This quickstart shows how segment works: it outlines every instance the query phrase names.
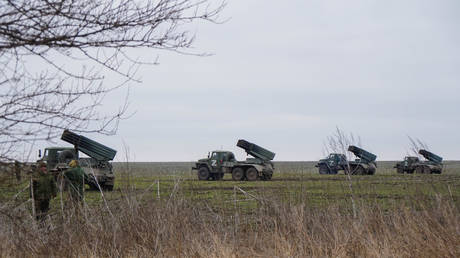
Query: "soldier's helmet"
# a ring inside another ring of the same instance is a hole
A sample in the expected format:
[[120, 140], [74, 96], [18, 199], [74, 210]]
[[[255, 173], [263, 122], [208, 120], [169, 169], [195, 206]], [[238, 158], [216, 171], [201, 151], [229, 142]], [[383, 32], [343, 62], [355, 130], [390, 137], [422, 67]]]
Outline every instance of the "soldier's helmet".
[[71, 160], [68, 165], [73, 168], [78, 166], [78, 161], [76, 160]]

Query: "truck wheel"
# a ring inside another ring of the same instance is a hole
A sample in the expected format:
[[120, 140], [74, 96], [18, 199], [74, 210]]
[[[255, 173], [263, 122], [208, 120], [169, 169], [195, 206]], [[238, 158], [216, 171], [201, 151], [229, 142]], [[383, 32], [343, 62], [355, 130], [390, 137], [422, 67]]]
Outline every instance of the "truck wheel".
[[441, 174], [442, 172], [442, 170], [437, 170], [439, 169], [435, 170], [432, 170], [432, 174]]
[[368, 175], [374, 175], [376, 171], [376, 169], [374, 168], [370, 168], [368, 171]]
[[272, 176], [272, 174], [267, 173], [263, 173], [261, 179], [265, 181], [270, 180]]
[[236, 181], [238, 181], [243, 180], [244, 176], [244, 170], [242, 168], [238, 167], [232, 170], [232, 179]]
[[423, 166], [418, 166], [417, 168], [416, 166], [415, 172], [418, 174], [423, 174], [424, 170]]
[[432, 169], [431, 171], [430, 167], [426, 166], [425, 165], [423, 170], [425, 175], [426, 174], [431, 174], [432, 173]]
[[255, 168], [251, 167], [246, 170], [246, 177], [248, 181], [254, 181], [258, 179], [258, 172]]
[[198, 179], [201, 180], [208, 180], [210, 176], [209, 169], [205, 167], [201, 167], [198, 171]]
[[397, 173], [403, 174], [404, 172], [403, 168], [399, 167], [397, 169]]
[[319, 168], [319, 174], [329, 174], [329, 170], [327, 166], [324, 165], [320, 165]]
[[363, 167], [361, 166], [356, 166], [352, 171], [352, 175], [364, 175], [365, 173], [365, 171]]

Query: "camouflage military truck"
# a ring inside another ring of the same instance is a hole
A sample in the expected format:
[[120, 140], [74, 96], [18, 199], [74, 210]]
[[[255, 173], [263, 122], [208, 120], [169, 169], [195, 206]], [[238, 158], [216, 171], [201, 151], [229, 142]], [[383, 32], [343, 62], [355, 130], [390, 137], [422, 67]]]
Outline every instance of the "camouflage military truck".
[[245, 180], [252, 181], [260, 179], [265, 180], [271, 180], [274, 170], [274, 166], [272, 162], [275, 155], [275, 153], [269, 151], [257, 145], [244, 140], [238, 140], [237, 146], [244, 149], [248, 155], [255, 157], [253, 158], [248, 158], [244, 161], [237, 161], [233, 153], [229, 151], [214, 151], [210, 154], [208, 154], [208, 158], [198, 160], [192, 169], [197, 170], [198, 180], [221, 180], [224, 176], [225, 173], [232, 173], [232, 179], [236, 181]]
[[335, 153], [331, 153], [327, 158], [319, 160], [319, 162], [314, 166], [318, 168], [320, 174], [337, 174], [341, 169], [345, 173], [349, 173], [353, 175], [371, 175], [375, 174], [376, 169], [377, 165], [375, 161], [377, 156], [358, 147], [351, 145], [348, 147], [348, 151], [352, 152], [352, 153], [359, 158], [352, 161], [347, 161], [347, 157], [343, 154]]
[[[74, 147], [51, 147], [45, 148], [43, 158], [41, 155], [41, 149], [39, 152], [40, 161], [46, 162], [48, 171], [53, 172], [61, 171], [68, 168], [68, 163], [73, 159], [78, 160], [85, 173], [85, 183], [89, 185], [92, 189], [99, 189], [99, 185], [102, 190], [113, 190], [115, 178], [112, 165], [110, 162], [116, 156], [116, 151], [83, 136], [74, 133], [66, 129], [62, 134], [61, 139], [74, 145]], [[88, 158], [79, 158], [79, 152], [86, 154]]]
[[406, 156], [403, 161], [399, 162], [393, 167], [397, 169], [397, 173], [407, 173], [411, 174], [415, 172], [415, 173], [426, 174], [441, 174], [443, 166], [442, 163], [442, 157], [441, 157], [426, 150], [422, 149], [418, 152], [427, 160], [421, 161], [418, 157], [412, 156]]

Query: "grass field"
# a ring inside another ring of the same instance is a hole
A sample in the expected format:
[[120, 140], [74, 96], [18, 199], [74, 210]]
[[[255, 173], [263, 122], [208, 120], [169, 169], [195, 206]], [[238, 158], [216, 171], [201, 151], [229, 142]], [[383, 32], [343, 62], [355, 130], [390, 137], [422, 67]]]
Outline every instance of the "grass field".
[[[235, 197], [235, 186], [252, 195], [279, 199], [283, 201], [298, 203], [304, 203], [308, 206], [325, 206], [333, 204], [348, 205], [352, 191], [355, 198], [361, 202], [382, 204], [387, 207], [416, 199], [428, 199], [438, 195], [449, 197], [458, 204], [460, 193], [460, 162], [447, 162], [444, 173], [440, 175], [403, 175], [395, 173], [394, 162], [379, 162], [377, 174], [373, 176], [352, 176], [352, 189], [346, 175], [319, 175], [315, 166], [315, 162], [279, 162], [275, 164], [277, 170], [271, 181], [239, 182], [232, 181], [230, 173], [225, 176], [223, 181], [198, 181], [195, 172], [191, 172], [192, 163], [142, 163], [128, 164], [116, 164], [115, 169], [119, 171], [132, 171], [130, 185], [140, 190], [150, 187], [157, 196], [158, 180], [161, 198], [169, 195], [177, 182], [180, 182], [180, 187], [183, 195], [194, 201], [205, 201], [216, 206], [224, 206]], [[120, 172], [120, 187], [129, 179]], [[242, 192], [238, 190], [237, 198], [246, 198]], [[249, 198], [253, 202], [258, 203], [254, 198]]]
[[[199, 257], [336, 256], [455, 257], [460, 255], [460, 162], [446, 161], [442, 175], [397, 174], [393, 168], [394, 161], [379, 162], [376, 176], [353, 176], [351, 181], [344, 175], [319, 175], [313, 162], [277, 162], [275, 174], [271, 181], [233, 182], [229, 174], [221, 181], [198, 181], [190, 162], [115, 163], [116, 183], [114, 192], [85, 191], [85, 207], [78, 217], [65, 206], [65, 193], [52, 201], [50, 215], [47, 226], [37, 226], [31, 216], [31, 205], [26, 188], [28, 183], [27, 177], [17, 183], [13, 177], [2, 178], [0, 204], [0, 253], [8, 255], [99, 256], [188, 256]], [[78, 247], [78, 252], [69, 245]]]

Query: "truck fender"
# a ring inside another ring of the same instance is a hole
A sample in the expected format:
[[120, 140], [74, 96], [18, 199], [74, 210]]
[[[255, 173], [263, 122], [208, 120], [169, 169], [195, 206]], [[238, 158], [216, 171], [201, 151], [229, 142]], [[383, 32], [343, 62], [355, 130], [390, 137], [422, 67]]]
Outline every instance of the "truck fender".
[[263, 173], [262, 172], [264, 168], [265, 167], [257, 164], [255, 164], [251, 166], [248, 166], [248, 168], [251, 167], [255, 168], [259, 173]]

